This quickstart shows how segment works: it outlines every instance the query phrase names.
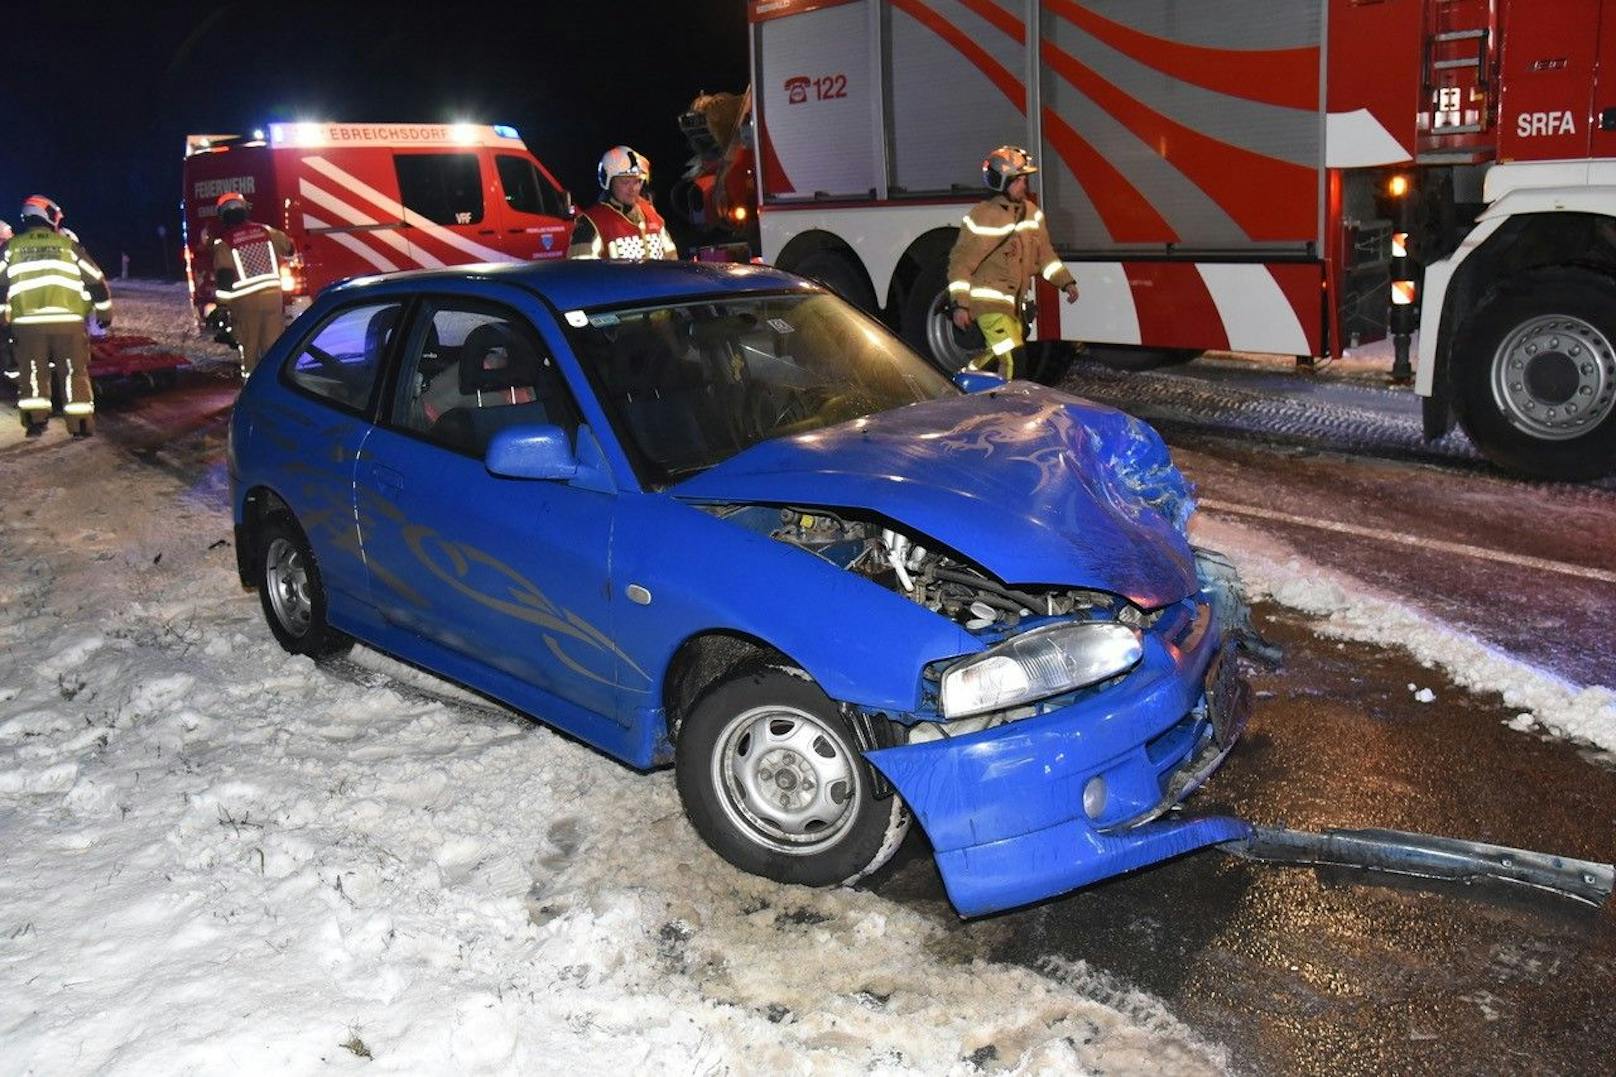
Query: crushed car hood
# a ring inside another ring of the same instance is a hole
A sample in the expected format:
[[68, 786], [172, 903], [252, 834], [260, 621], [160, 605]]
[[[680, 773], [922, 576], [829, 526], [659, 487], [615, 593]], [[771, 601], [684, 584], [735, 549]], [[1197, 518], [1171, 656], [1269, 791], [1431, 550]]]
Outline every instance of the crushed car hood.
[[1195, 563], [1183, 529], [1193, 505], [1188, 486], [1170, 461], [1165, 445], [1150, 427], [1125, 413], [1019, 381], [992, 392], [919, 403], [817, 431], [765, 441], [668, 490], [674, 497], [701, 502], [765, 503], [866, 510], [913, 529], [983, 567], [1007, 584], [1083, 587], [1117, 593], [1148, 609], [1177, 601], [1198, 590]]

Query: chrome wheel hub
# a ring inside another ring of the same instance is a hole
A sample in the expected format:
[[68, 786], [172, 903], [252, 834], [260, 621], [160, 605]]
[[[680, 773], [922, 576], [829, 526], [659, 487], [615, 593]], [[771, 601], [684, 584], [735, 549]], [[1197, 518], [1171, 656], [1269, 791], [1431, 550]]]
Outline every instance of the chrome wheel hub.
[[854, 818], [860, 778], [856, 762], [817, 717], [793, 707], [771, 706], [748, 710], [731, 719], [720, 734], [712, 763], [713, 782], [726, 815], [743, 834], [766, 848], [795, 855], [818, 854], [843, 838]]
[[266, 552], [266, 586], [271, 605], [282, 627], [293, 636], [301, 637], [309, 630], [312, 617], [312, 603], [309, 593], [309, 580], [307, 566], [298, 549], [284, 538], [275, 538]]
[[1499, 344], [1491, 363], [1490, 380], [1494, 401], [1512, 426], [1532, 437], [1552, 441], [1570, 440], [1593, 430], [1616, 409], [1616, 350], [1604, 333], [1590, 323], [1571, 315], [1547, 315], [1524, 321]]
[[957, 345], [950, 313], [948, 292], [943, 291], [933, 300], [926, 319], [926, 339], [933, 358], [947, 371], [956, 372], [964, 368], [972, 357], [971, 352]]

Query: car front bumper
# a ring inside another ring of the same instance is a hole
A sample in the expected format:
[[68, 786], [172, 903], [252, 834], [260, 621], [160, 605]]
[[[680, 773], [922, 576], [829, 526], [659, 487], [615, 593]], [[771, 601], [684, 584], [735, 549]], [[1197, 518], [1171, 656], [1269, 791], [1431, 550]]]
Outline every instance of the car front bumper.
[[[1141, 664], [1117, 683], [1058, 709], [967, 735], [870, 751], [866, 756], [906, 800], [930, 838], [949, 897], [962, 915], [979, 915], [1035, 901], [1201, 847], [1247, 836], [1251, 829], [1239, 820], [1157, 818], [1193, 791], [1220, 762], [1244, 728], [1250, 697], [1205, 601], [1191, 601], [1169, 612], [1147, 636]], [[1105, 783], [1105, 806], [1091, 818], [1084, 806], [1084, 788], [1097, 777]]]

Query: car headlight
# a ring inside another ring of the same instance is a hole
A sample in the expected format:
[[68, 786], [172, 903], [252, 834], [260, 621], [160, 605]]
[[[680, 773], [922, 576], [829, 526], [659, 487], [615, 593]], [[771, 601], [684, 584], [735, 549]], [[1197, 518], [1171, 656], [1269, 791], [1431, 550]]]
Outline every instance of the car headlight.
[[1010, 638], [981, 653], [960, 661], [942, 674], [940, 698], [944, 718], [955, 719], [998, 710], [1054, 696], [1102, 681], [1132, 668], [1142, 658], [1142, 637], [1138, 630], [1112, 621], [1049, 625]]

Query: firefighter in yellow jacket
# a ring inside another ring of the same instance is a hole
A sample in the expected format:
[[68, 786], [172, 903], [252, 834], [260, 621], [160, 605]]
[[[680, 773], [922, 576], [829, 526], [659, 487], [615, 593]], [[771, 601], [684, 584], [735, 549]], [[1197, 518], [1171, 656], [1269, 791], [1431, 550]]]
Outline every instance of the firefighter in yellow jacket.
[[217, 199], [221, 231], [211, 244], [216, 297], [229, 311], [232, 332], [240, 350], [242, 377], [248, 376], [284, 328], [284, 305], [281, 269], [293, 255], [294, 246], [285, 232], [249, 221], [250, 205], [242, 194], [228, 191]]
[[94, 403], [89, 369], [90, 348], [85, 319], [93, 312], [102, 327], [110, 326], [110, 296], [103, 272], [79, 243], [61, 229], [62, 211], [52, 200], [36, 195], [24, 201], [18, 230], [0, 253], [0, 317], [9, 323], [18, 366], [18, 410], [29, 437], [42, 435], [52, 408], [51, 391], [52, 361], [63, 369], [64, 415], [74, 437], [87, 437], [93, 433]]
[[1055, 252], [1040, 209], [1028, 199], [1028, 177], [1038, 171], [1026, 149], [1006, 145], [993, 150], [983, 162], [984, 183], [997, 194], [977, 205], [965, 216], [948, 264], [949, 292], [953, 321], [963, 331], [975, 320], [982, 332], [988, 349], [969, 363], [970, 369], [980, 369], [1000, 361], [1002, 374], [1007, 379], [1013, 377], [1016, 360], [1024, 355], [1023, 329], [1019, 314], [1021, 300], [1035, 272], [1064, 292], [1069, 304], [1078, 300], [1078, 284]]

